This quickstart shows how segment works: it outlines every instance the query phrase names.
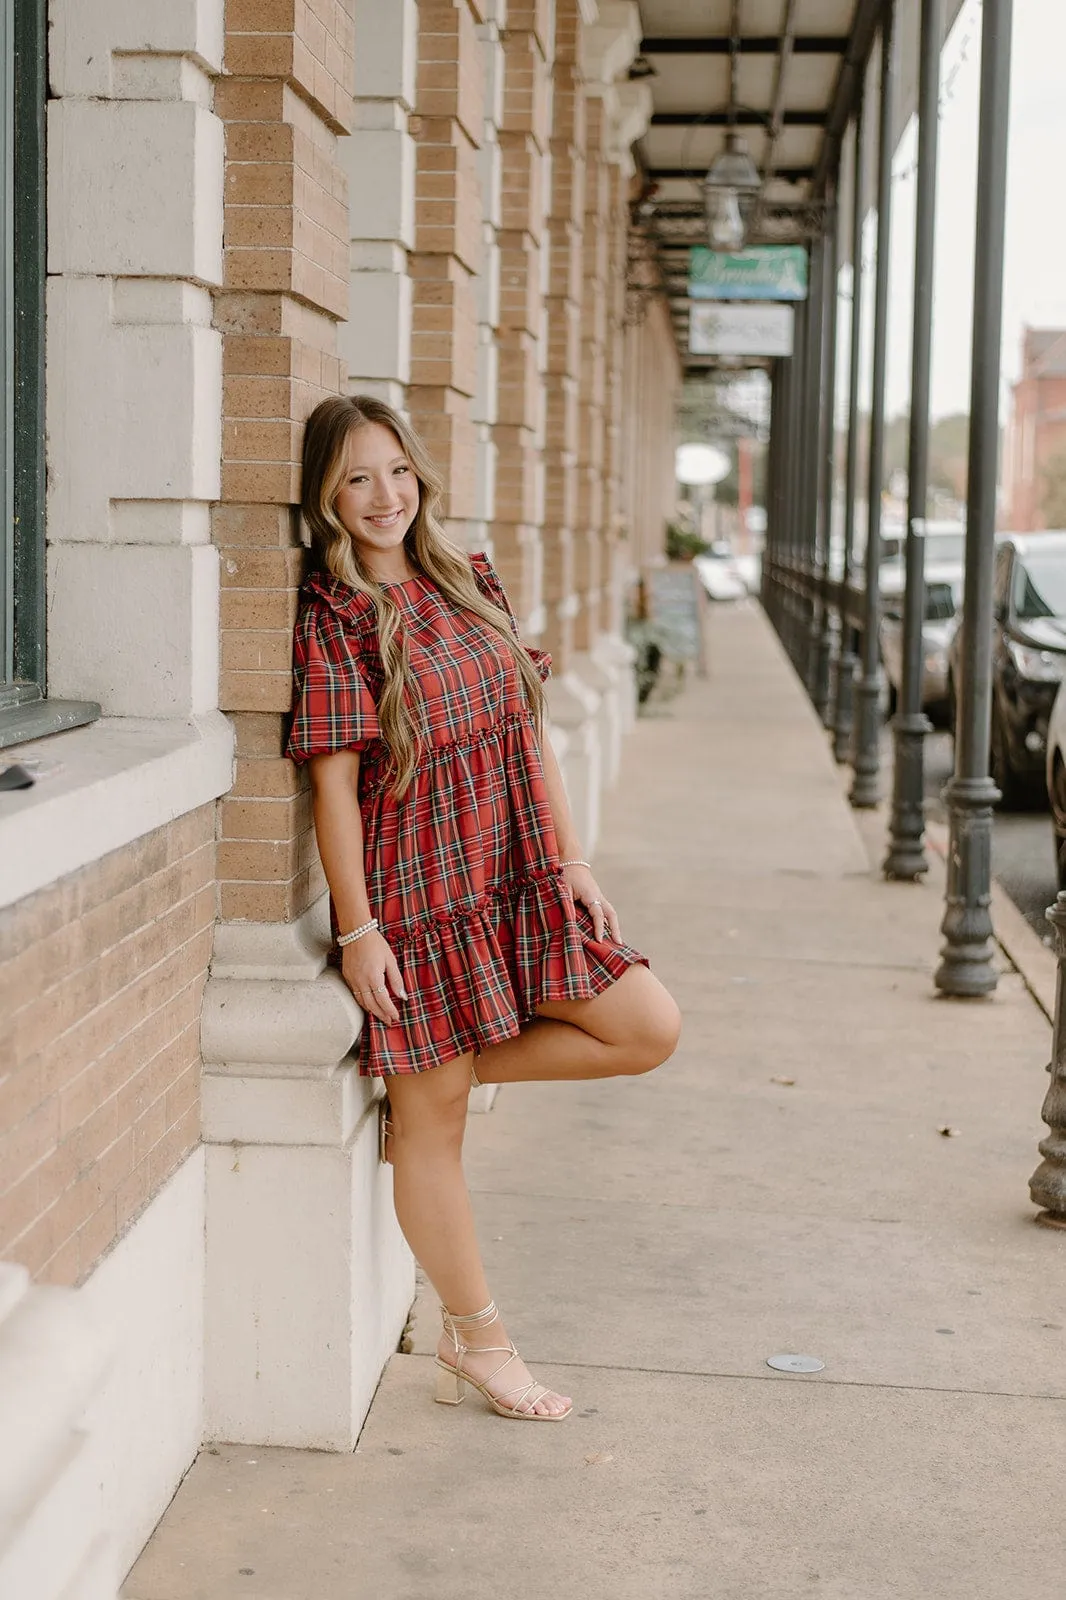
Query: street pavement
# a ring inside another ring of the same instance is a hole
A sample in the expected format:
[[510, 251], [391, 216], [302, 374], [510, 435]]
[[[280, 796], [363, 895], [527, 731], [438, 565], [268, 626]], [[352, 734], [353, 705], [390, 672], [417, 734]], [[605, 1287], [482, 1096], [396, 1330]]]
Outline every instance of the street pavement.
[[[882, 854], [884, 817], [854, 817], [816, 717], [757, 606], [715, 610], [709, 622], [710, 672], [637, 724], [607, 808], [597, 874], [685, 1012], [685, 1034], [674, 1060], [648, 1078], [581, 1085], [508, 1087], [468, 1130], [468, 1167], [493, 1289], [534, 1372], [575, 1396], [575, 1415], [559, 1426], [503, 1421], [473, 1396], [457, 1410], [432, 1403], [436, 1308], [425, 1292], [415, 1309], [409, 1351], [391, 1359], [354, 1455], [216, 1444], [201, 1453], [122, 1592], [130, 1600], [732, 1600], [1039, 1600], [1062, 1591], [1063, 1537], [1054, 1492], [1066, 1471], [1065, 1234], [1034, 1226], [1026, 1181], [1035, 1164], [1050, 1038], [1047, 1019], [1006, 957], [996, 995], [974, 1003], [937, 999], [932, 988], [943, 888], [939, 857], [922, 885], [886, 884], [871, 866]], [[806, 1375], [767, 1366], [777, 1353], [816, 1356], [825, 1367]]]

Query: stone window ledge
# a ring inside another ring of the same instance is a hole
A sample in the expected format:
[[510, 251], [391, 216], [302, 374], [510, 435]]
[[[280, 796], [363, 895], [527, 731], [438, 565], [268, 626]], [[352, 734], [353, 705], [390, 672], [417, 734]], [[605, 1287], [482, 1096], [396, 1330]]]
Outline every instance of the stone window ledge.
[[93, 724], [20, 745], [8, 754], [38, 774], [38, 781], [29, 789], [0, 792], [0, 906], [7, 906], [229, 791], [233, 781], [233, 729], [225, 716], [215, 710], [190, 719], [103, 718]]

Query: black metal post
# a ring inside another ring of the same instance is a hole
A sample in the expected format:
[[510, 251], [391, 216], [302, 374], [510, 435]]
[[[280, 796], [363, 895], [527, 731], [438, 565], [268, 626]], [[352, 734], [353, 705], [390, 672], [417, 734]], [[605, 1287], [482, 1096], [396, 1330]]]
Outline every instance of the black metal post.
[[982, 43], [971, 390], [967, 500], [966, 562], [961, 641], [962, 678], [956, 723], [955, 772], [945, 791], [950, 823], [946, 909], [941, 927], [946, 941], [934, 982], [943, 993], [963, 997], [985, 995], [996, 987], [990, 903], [992, 807], [999, 794], [988, 774], [991, 687], [992, 589], [998, 453], [998, 420], [1011, 51], [1012, 0], [984, 0]]
[[882, 483], [883, 477], [892, 190], [893, 120], [897, 67], [894, 0], [887, 0], [882, 17], [877, 202], [877, 227], [872, 376], [867, 503], [868, 507], [861, 668], [861, 676], [856, 688], [856, 715], [853, 780], [848, 798], [854, 808], [873, 808], [879, 802], [881, 665], [879, 640]]
[[807, 339], [806, 303], [797, 308], [794, 321], [794, 348], [789, 365], [790, 447], [789, 512], [790, 544], [787, 600], [788, 604], [788, 650], [794, 666], [800, 672], [803, 628], [803, 608], [801, 582], [805, 536], [804, 499], [805, 466], [804, 457], [805, 431], [804, 423], [805, 405], [804, 381]]
[[781, 364], [779, 360], [773, 369], [771, 381], [769, 437], [767, 455], [767, 523], [761, 568], [761, 601], [766, 614], [775, 626], [775, 583], [779, 530], [779, 490], [781, 397], [780, 392]]
[[1047, 915], [1053, 929], [1058, 967], [1057, 987], [1051, 1063], [1048, 1068], [1051, 1080], [1042, 1108], [1042, 1119], [1049, 1128], [1049, 1136], [1039, 1143], [1039, 1151], [1044, 1159], [1031, 1177], [1029, 1186], [1032, 1202], [1045, 1208], [1034, 1220], [1049, 1226], [1066, 1229], [1066, 894], [1060, 893]]
[[839, 265], [837, 215], [835, 204], [828, 218], [823, 251], [823, 360], [818, 440], [816, 530], [814, 560], [814, 578], [818, 599], [813, 619], [813, 655], [811, 677], [811, 695], [816, 710], [824, 723], [829, 703], [831, 635], [828, 589], [834, 484], [835, 441], [835, 387], [837, 348], [837, 280]]
[[918, 111], [919, 115], [912, 357], [908, 460], [908, 521], [905, 551], [905, 587], [903, 607], [903, 671], [894, 724], [894, 771], [889, 847], [883, 866], [886, 877], [914, 881], [929, 869], [924, 849], [924, 738], [932, 727], [922, 711], [924, 592], [924, 541], [928, 480], [930, 385], [939, 112], [940, 55], [942, 34], [942, 0], [922, 0], [920, 29]]
[[854, 717], [854, 680], [857, 661], [854, 651], [853, 630], [847, 614], [847, 592], [850, 585], [854, 555], [855, 507], [858, 478], [860, 414], [859, 407], [859, 384], [862, 332], [862, 241], [865, 206], [864, 185], [865, 147], [865, 87], [860, 91], [855, 120], [852, 233], [851, 238], [852, 268], [848, 430], [845, 481], [845, 521], [843, 559], [838, 605], [840, 641], [833, 722], [835, 760], [842, 765], [848, 758]]
[[816, 586], [819, 537], [820, 432], [824, 358], [824, 277], [826, 261], [825, 238], [819, 238], [812, 244], [807, 339], [807, 362], [804, 403], [804, 629], [801, 670], [808, 693], [813, 693], [817, 649], [819, 611]]
[[787, 584], [791, 539], [790, 514], [790, 483], [791, 461], [790, 435], [792, 412], [789, 393], [791, 370], [790, 358], [782, 358], [778, 369], [779, 407], [777, 429], [779, 437], [778, 476], [778, 521], [779, 527], [775, 569], [776, 608], [775, 625], [783, 644], [787, 650], [788, 613], [787, 608]]

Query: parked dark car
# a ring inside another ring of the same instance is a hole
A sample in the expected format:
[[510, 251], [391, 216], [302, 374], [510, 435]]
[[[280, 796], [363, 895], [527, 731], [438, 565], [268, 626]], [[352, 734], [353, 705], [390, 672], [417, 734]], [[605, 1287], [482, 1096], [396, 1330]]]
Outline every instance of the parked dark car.
[[[1046, 794], [1047, 727], [1060, 682], [1066, 673], [1066, 531], [1003, 536], [996, 544], [993, 587], [993, 642], [990, 771], [1007, 809]], [[949, 658], [952, 700], [961, 675], [961, 629], [952, 641]]]

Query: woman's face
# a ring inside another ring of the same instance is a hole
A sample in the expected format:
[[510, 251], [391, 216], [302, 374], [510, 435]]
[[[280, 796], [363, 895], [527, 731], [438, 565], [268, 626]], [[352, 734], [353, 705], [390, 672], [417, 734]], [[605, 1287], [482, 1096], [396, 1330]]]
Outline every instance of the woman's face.
[[396, 435], [386, 426], [371, 421], [355, 428], [348, 435], [346, 472], [335, 501], [336, 514], [351, 536], [358, 553], [371, 571], [375, 571], [382, 557], [399, 549], [419, 507], [419, 483]]

